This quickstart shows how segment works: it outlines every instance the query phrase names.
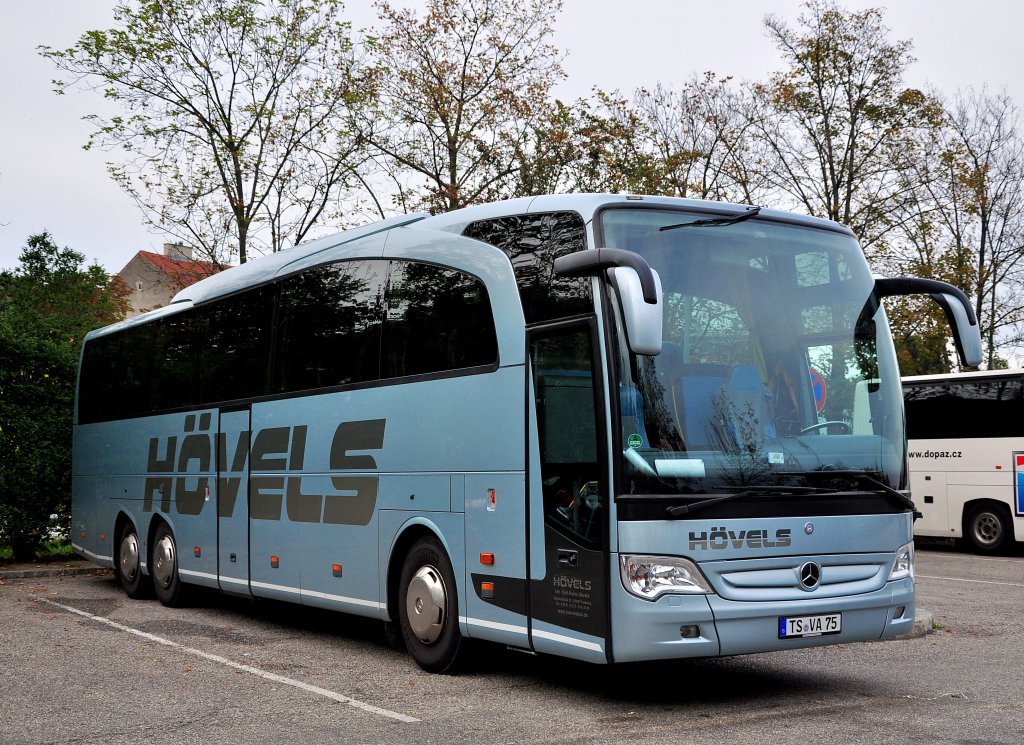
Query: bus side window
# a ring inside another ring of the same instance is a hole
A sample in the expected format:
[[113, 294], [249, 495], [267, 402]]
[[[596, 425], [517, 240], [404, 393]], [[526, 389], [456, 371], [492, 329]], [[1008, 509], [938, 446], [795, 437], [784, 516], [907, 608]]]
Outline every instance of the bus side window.
[[262, 286], [230, 297], [200, 311], [201, 323], [205, 323], [206, 334], [199, 354], [198, 395], [197, 402], [203, 405], [238, 399], [245, 399], [269, 394], [270, 344], [275, 288], [271, 286]]
[[379, 374], [380, 340], [383, 315], [383, 291], [387, 265], [383, 260], [347, 261], [306, 271], [287, 278], [281, 282], [274, 370], [274, 391], [290, 392], [375, 381]]
[[392, 261], [389, 270], [386, 294], [386, 310], [381, 359], [381, 378], [392, 378], [452, 371], [496, 364], [498, 356], [497, 337], [488, 294], [482, 280], [464, 272], [450, 268], [410, 261]]
[[507, 216], [473, 222], [464, 229], [463, 235], [496, 246], [509, 257], [518, 286], [525, 318], [528, 324], [592, 312], [591, 280], [587, 278], [556, 277], [552, 271], [555, 258], [586, 249], [585, 225], [580, 213], [567, 211]]

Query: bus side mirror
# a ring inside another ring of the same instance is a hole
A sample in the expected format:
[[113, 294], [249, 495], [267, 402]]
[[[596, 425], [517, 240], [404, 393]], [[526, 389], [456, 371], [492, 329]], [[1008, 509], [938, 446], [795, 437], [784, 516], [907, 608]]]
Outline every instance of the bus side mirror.
[[600, 248], [576, 252], [556, 259], [553, 268], [555, 275], [568, 277], [595, 276], [606, 269], [618, 297], [626, 331], [628, 347], [635, 354], [653, 356], [661, 353], [663, 333], [662, 292], [660, 278], [642, 256], [633, 252], [615, 248]]
[[983, 360], [980, 333], [976, 316], [968, 298], [962, 290], [948, 283], [936, 280], [906, 277], [876, 279], [875, 286], [878, 297], [901, 295], [928, 294], [942, 307], [953, 331], [953, 336], [958, 355], [962, 364], [969, 367], [977, 367]]
[[653, 278], [656, 288], [657, 302], [653, 304], [647, 303], [644, 298], [639, 276], [632, 268], [616, 267], [609, 271], [611, 282], [618, 296], [624, 322], [629, 348], [634, 354], [653, 356], [660, 354], [662, 348], [663, 332], [662, 289], [659, 275], [652, 269]]

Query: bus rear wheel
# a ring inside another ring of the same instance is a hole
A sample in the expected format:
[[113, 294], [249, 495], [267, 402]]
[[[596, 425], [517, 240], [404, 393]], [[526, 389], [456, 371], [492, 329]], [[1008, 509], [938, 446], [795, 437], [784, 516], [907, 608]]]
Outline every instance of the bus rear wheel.
[[135, 599], [150, 597], [152, 590], [152, 585], [149, 578], [141, 571], [141, 546], [136, 529], [131, 522], [125, 521], [120, 531], [118, 543], [118, 554], [114, 563], [115, 575], [120, 585], [128, 597]]
[[407, 648], [417, 664], [425, 671], [436, 673], [454, 673], [462, 642], [458, 621], [458, 605], [454, 572], [445, 551], [436, 538], [429, 536], [417, 540], [406, 557], [401, 574], [399, 598], [399, 615], [402, 633]]
[[170, 607], [179, 607], [185, 604], [187, 592], [180, 578], [177, 547], [172, 531], [166, 524], [161, 524], [157, 529], [154, 536], [152, 560], [150, 566], [155, 593], [159, 601], [164, 605]]
[[966, 536], [972, 547], [980, 553], [996, 553], [1006, 544], [1010, 527], [1009, 522], [1002, 508], [998, 506], [985, 504], [974, 508], [967, 519]]

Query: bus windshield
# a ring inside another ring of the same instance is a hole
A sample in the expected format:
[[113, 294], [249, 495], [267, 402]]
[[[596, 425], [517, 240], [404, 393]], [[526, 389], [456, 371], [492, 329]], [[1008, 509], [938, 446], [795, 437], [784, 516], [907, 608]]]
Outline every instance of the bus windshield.
[[857, 241], [848, 233], [764, 219], [715, 220], [704, 214], [658, 209], [609, 209], [600, 215], [603, 245], [639, 252], [660, 275], [664, 292], [664, 341], [662, 354], [650, 357], [629, 354], [620, 325], [617, 373], [622, 444], [621, 487], [626, 494], [697, 495], [763, 488], [766, 492], [792, 486], [794, 491], [861, 490], [866, 482], [896, 490], [905, 486], [905, 451], [900, 381], [889, 328], [873, 290], [874, 283]]

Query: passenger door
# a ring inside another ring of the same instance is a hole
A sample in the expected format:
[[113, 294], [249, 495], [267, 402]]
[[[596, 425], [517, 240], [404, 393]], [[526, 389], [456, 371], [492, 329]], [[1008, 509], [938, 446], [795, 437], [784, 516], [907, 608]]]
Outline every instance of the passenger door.
[[235, 594], [249, 595], [249, 511], [248, 506], [250, 429], [251, 425], [250, 408], [246, 406], [230, 409], [221, 409], [219, 415], [220, 422], [217, 440], [217, 463], [218, 575], [220, 587], [223, 591]]
[[531, 641], [533, 649], [596, 662], [607, 661], [609, 556], [608, 551], [608, 489], [605, 427], [601, 415], [601, 380], [595, 360], [594, 328], [590, 322], [569, 322], [532, 331], [529, 339], [532, 402], [530, 421], [530, 587]]

